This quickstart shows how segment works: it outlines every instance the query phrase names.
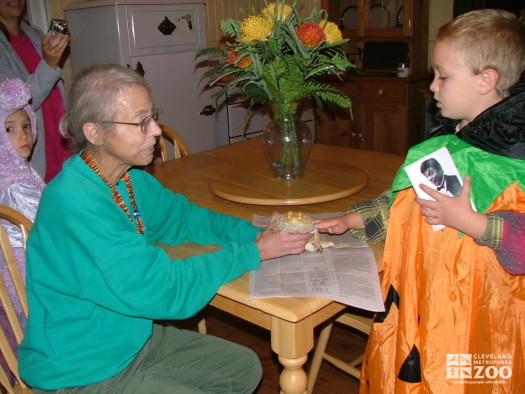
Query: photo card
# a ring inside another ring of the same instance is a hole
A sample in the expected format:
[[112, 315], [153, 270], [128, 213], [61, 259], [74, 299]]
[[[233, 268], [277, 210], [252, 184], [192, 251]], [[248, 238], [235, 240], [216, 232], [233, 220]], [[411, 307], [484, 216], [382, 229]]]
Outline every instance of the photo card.
[[[422, 199], [433, 200], [430, 196], [421, 189], [420, 184], [426, 185], [442, 193], [451, 197], [459, 196], [463, 186], [463, 180], [447, 148], [443, 147], [413, 163], [404, 168], [414, 188], [417, 195]], [[440, 230], [446, 226], [441, 225], [432, 225], [435, 231]]]

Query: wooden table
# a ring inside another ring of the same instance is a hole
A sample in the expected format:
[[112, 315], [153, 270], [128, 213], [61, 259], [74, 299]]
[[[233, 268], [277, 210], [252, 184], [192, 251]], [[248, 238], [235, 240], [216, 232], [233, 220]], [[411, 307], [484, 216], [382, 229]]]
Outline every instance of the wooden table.
[[[246, 273], [239, 278], [221, 287], [210, 305], [271, 331], [271, 346], [284, 368], [279, 379], [282, 393], [306, 393], [307, 377], [302, 367], [307, 359], [307, 354], [314, 346], [314, 328], [333, 317], [345, 309], [345, 305], [321, 297], [295, 297], [248, 300], [249, 274]], [[290, 209], [287, 205], [282, 207], [244, 204], [223, 199], [212, 193], [209, 188], [209, 182], [215, 179], [224, 179], [226, 169], [235, 168], [237, 173], [241, 172], [247, 174], [251, 169], [246, 157], [259, 155], [262, 150], [262, 142], [257, 138], [218, 148], [151, 166], [146, 169], [168, 188], [185, 195], [193, 202], [219, 212], [251, 220], [253, 214], [268, 215], [275, 211], [284, 212]], [[344, 198], [315, 204], [294, 206], [294, 209], [309, 213], [317, 213], [346, 211], [349, 206], [357, 202], [376, 197], [389, 187], [397, 169], [403, 162], [403, 156], [324, 145], [313, 144], [312, 153], [313, 157], [324, 157], [344, 165], [351, 165], [361, 169], [368, 175], [368, 186], [359, 192]], [[212, 246], [198, 246], [189, 244], [167, 249], [169, 254], [186, 255], [214, 250]], [[382, 244], [373, 246], [377, 261], [381, 262]], [[338, 171], [335, 165], [334, 174]], [[260, 164], [267, 166], [266, 162]]]
[[[209, 181], [209, 188], [212, 193], [227, 200], [248, 204], [267, 205], [303, 205], [330, 201], [343, 198], [356, 193], [365, 188], [368, 182], [368, 176], [365, 172], [338, 156], [328, 156], [326, 151], [315, 149], [311, 152], [303, 177], [289, 180], [275, 178], [270, 170], [262, 149], [251, 149], [237, 153], [235, 161], [224, 161], [220, 172], [216, 173]], [[238, 159], [242, 161], [242, 168], [240, 168]]]

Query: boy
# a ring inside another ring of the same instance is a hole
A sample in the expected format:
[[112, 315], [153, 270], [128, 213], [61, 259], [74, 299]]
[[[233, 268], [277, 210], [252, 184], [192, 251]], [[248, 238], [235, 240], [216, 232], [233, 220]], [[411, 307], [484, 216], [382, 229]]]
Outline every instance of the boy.
[[[525, 192], [525, 88], [516, 86], [525, 67], [525, 29], [512, 13], [486, 9], [463, 14], [445, 25], [439, 30], [432, 57], [435, 76], [430, 87], [444, 118], [438, 136], [410, 149], [404, 167], [444, 146], [448, 148], [461, 175], [465, 177], [463, 190], [458, 197], [449, 197], [421, 184], [421, 188], [436, 201], [418, 199], [402, 167], [392, 184], [392, 193], [385, 193], [375, 200], [352, 207], [351, 212], [341, 217], [321, 221], [315, 225], [321, 231], [339, 233], [352, 229], [371, 242], [386, 238], [382, 287], [386, 311], [376, 316], [367, 348], [361, 380], [361, 393], [426, 392], [436, 393], [491, 392], [514, 393], [525, 386], [525, 307], [522, 301], [525, 296], [525, 276], [507, 273], [523, 258], [514, 245], [509, 245], [513, 228], [524, 228]], [[443, 224], [446, 228], [435, 232], [430, 225]], [[472, 211], [470, 189], [477, 211]]]

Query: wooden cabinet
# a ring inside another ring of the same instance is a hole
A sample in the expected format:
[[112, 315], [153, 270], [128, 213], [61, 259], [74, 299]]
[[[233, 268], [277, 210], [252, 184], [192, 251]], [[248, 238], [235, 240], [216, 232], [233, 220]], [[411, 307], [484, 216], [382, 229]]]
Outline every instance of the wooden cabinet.
[[405, 154], [409, 147], [421, 141], [423, 137], [424, 125], [424, 102], [418, 91], [428, 85], [428, 80], [408, 83], [402, 78], [368, 77], [351, 77], [339, 82], [333, 82], [334, 86], [348, 95], [352, 101], [352, 110], [334, 109], [327, 106], [316, 110], [316, 142], [320, 143], [399, 154]]
[[360, 52], [358, 62], [362, 59], [363, 43], [368, 42], [402, 42], [408, 44], [408, 50], [406, 62], [410, 65], [410, 76], [427, 72], [428, 42], [428, 28], [429, 0], [321, 0], [321, 7], [328, 12], [328, 19], [339, 25], [343, 32], [343, 36], [350, 39], [352, 43], [358, 43]]
[[[428, 20], [429, 0], [323, 0], [320, 5], [327, 11], [329, 19], [340, 26], [345, 37], [351, 40], [345, 47], [350, 60], [355, 62], [359, 73], [347, 73], [340, 82], [334, 77], [331, 83], [350, 97], [352, 101], [352, 111], [326, 108], [316, 110], [316, 142], [400, 154], [405, 154], [409, 147], [422, 140], [424, 127], [424, 101], [418, 90], [426, 88], [430, 82], [427, 63], [428, 51]], [[387, 61], [396, 57], [409, 65], [409, 77], [397, 77], [397, 64]], [[376, 52], [378, 47], [386, 48], [385, 52], [374, 55], [381, 61], [385, 60], [384, 65], [366, 61], [366, 56], [372, 47]], [[394, 48], [404, 48], [404, 54], [387, 52]], [[367, 67], [373, 64], [373, 68]]]

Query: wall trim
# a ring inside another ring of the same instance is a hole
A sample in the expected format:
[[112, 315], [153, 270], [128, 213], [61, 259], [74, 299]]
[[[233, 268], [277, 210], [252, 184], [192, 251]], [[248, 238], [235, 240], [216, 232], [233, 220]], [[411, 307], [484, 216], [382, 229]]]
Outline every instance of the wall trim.
[[49, 15], [50, 15], [49, 11], [47, 7], [47, 1], [43, 0], [27, 0], [28, 12], [28, 17], [31, 24], [37, 26], [45, 32], [48, 30], [50, 18]]

